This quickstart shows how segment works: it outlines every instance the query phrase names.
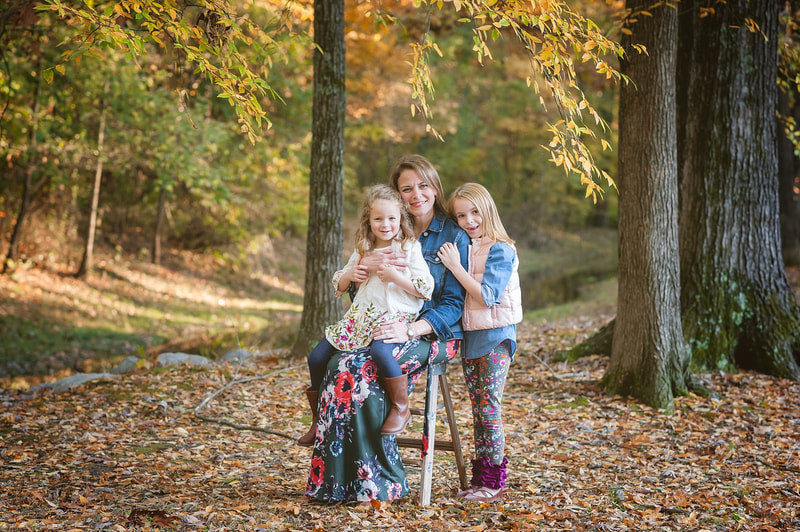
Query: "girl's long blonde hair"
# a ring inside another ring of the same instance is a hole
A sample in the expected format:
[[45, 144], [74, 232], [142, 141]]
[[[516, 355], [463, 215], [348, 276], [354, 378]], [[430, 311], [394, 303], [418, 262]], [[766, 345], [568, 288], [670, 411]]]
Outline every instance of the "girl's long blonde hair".
[[491, 195], [485, 187], [477, 183], [465, 183], [454, 190], [449, 199], [448, 206], [451, 213], [453, 212], [453, 204], [455, 199], [460, 198], [467, 200], [473, 203], [481, 216], [483, 221], [484, 236], [494, 241], [504, 242], [511, 245], [514, 245], [514, 240], [510, 238], [502, 223], [494, 201]]
[[411, 218], [398, 192], [384, 184], [379, 184], [368, 189], [362, 206], [359, 225], [355, 238], [355, 248], [362, 257], [374, 247], [376, 239], [370, 228], [371, 205], [378, 200], [387, 200], [395, 203], [398, 207], [400, 214], [400, 230], [396, 238], [404, 249], [407, 243], [415, 240]]
[[404, 170], [409, 169], [414, 170], [424, 182], [435, 190], [434, 209], [446, 216], [450, 216], [446, 202], [440, 177], [436, 169], [424, 156], [416, 154], [408, 154], [400, 157], [394, 167], [390, 175], [390, 182], [393, 189], [399, 192], [398, 182], [400, 175]]

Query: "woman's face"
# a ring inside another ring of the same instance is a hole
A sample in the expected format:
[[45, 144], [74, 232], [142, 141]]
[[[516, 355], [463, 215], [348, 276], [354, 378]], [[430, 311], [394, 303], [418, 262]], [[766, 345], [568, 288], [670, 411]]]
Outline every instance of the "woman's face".
[[412, 169], [404, 169], [399, 176], [397, 181], [398, 189], [402, 199], [407, 206], [409, 213], [414, 217], [427, 218], [433, 215], [435, 205], [436, 191]]

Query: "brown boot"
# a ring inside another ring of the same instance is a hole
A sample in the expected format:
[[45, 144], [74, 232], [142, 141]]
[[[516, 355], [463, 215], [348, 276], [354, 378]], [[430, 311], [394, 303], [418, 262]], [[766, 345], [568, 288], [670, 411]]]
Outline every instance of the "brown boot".
[[392, 403], [387, 417], [381, 429], [381, 434], [395, 434], [401, 432], [405, 427], [411, 416], [408, 399], [408, 379], [406, 373], [396, 377], [383, 379], [384, 385], [388, 399]]
[[316, 426], [318, 419], [318, 407], [319, 391], [309, 387], [305, 391], [312, 413], [312, 424], [308, 431], [296, 441], [297, 444], [303, 446], [311, 446], [314, 442], [316, 434]]

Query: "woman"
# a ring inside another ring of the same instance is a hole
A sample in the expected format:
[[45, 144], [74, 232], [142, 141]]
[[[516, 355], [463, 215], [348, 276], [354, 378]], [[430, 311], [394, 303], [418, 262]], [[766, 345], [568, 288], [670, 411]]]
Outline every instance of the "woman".
[[[306, 491], [306, 495], [317, 500], [331, 502], [346, 501], [393, 500], [406, 495], [409, 488], [394, 434], [381, 436], [381, 428], [389, 406], [381, 382], [377, 379], [375, 364], [369, 357], [368, 348], [354, 351], [338, 353], [331, 358], [319, 393], [317, 429]], [[465, 268], [469, 238], [447, 215], [443, 190], [438, 174], [430, 162], [420, 155], [409, 155], [401, 158], [394, 167], [390, 179], [391, 186], [399, 192], [413, 218], [414, 230], [435, 283], [431, 299], [425, 303], [417, 320], [407, 325], [395, 320], [385, 323], [375, 331], [373, 338], [388, 343], [403, 343], [396, 357], [408, 381], [408, 386], [413, 387], [430, 361], [450, 359], [456, 355], [463, 335], [460, 324], [465, 296], [462, 286], [436, 255], [445, 242], [455, 243]], [[403, 267], [403, 257], [389, 251], [372, 253], [360, 261], [373, 273], [385, 262]]]

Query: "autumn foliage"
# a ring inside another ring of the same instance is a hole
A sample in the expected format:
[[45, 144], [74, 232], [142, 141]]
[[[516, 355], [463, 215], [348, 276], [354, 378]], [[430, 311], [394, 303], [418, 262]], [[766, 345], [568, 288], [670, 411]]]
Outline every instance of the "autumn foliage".
[[[596, 385], [606, 366], [606, 358], [592, 356], [570, 364], [550, 362], [550, 354], [589, 333], [610, 316], [525, 325], [504, 400], [510, 476], [508, 493], [501, 504], [478, 505], [457, 499], [458, 477], [452, 457], [446, 452], [436, 454], [431, 507], [419, 507], [411, 496], [389, 505], [319, 505], [304, 498], [309, 452], [290, 441], [307, 426], [301, 392], [305, 368], [288, 362], [279, 350], [244, 367], [218, 366], [205, 370], [140, 368], [135, 374], [87, 384], [62, 394], [35, 390], [0, 392], [0, 528], [26, 530], [494, 530], [787, 530], [800, 528], [800, 451], [798, 447], [800, 384], [745, 372], [737, 374], [712, 373], [701, 377], [716, 394], [708, 399], [692, 396], [678, 398], [673, 414], [656, 411], [637, 402], [605, 396]], [[471, 453], [470, 414], [458, 363], [449, 369], [465, 453]], [[195, 417], [195, 409], [207, 398], [235, 379], [241, 381], [207, 403], [200, 413], [205, 417], [251, 426], [257, 430], [237, 430]], [[417, 487], [418, 471], [408, 466], [412, 493]], [[269, 429], [285, 434], [286, 438], [258, 430]], [[418, 421], [407, 431], [420, 430]]]

